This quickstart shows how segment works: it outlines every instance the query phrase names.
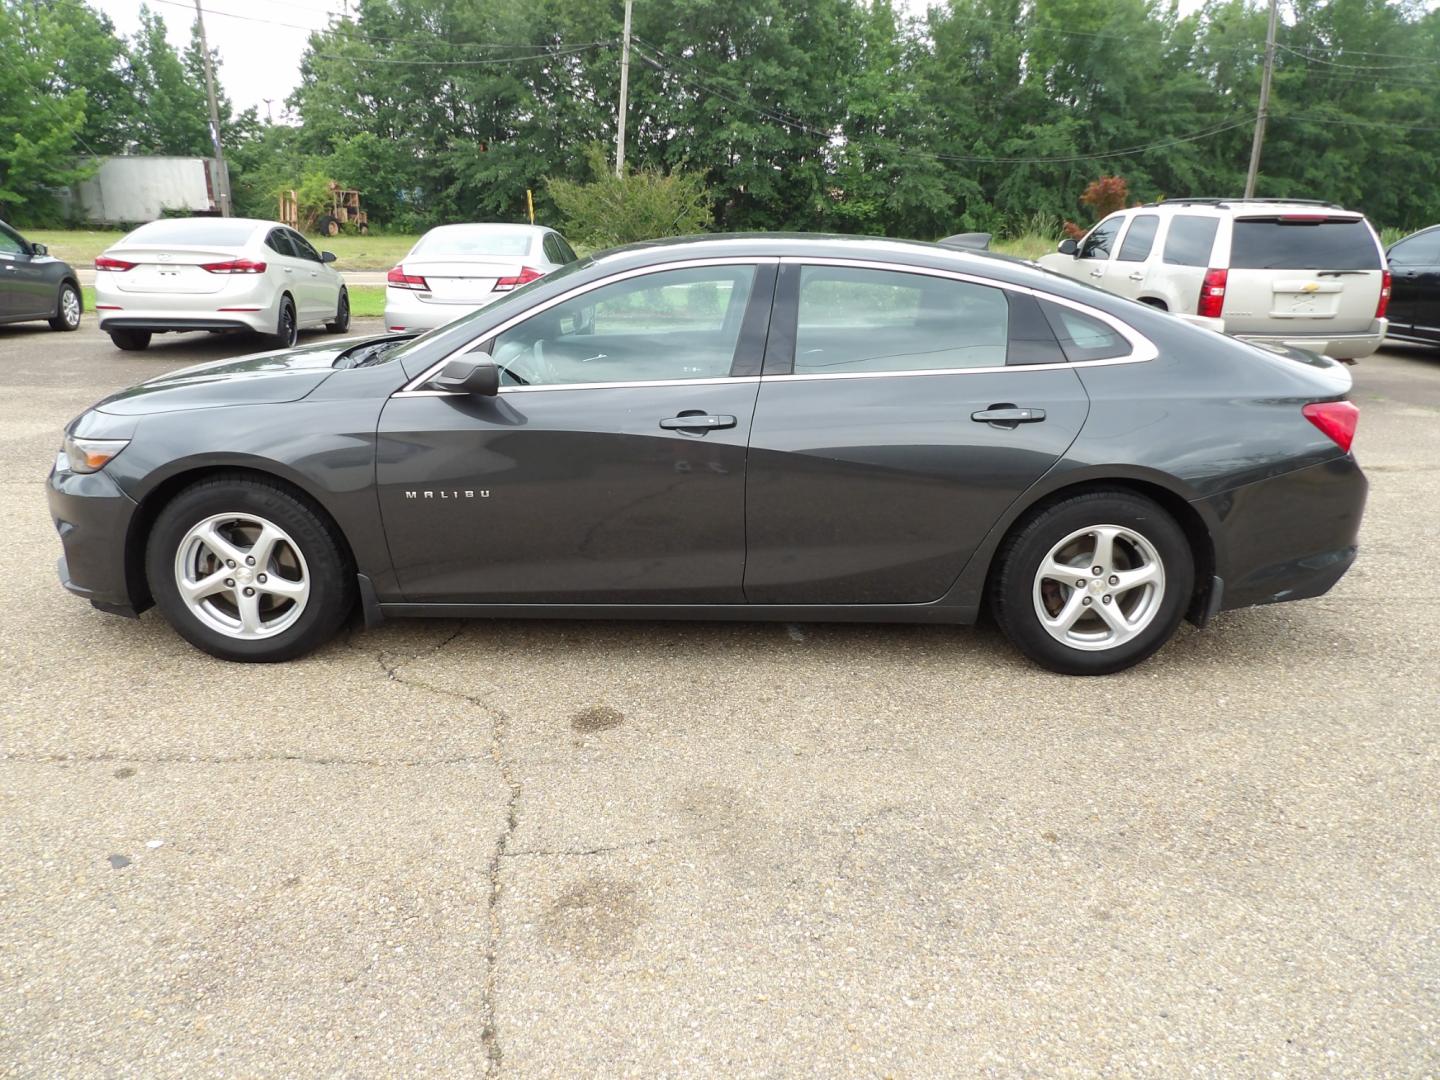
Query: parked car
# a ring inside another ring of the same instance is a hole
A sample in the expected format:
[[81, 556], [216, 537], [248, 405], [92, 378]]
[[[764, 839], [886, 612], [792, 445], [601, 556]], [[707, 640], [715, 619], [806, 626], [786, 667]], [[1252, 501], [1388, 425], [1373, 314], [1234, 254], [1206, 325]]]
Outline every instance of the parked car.
[[1372, 354], [1386, 335], [1390, 280], [1379, 238], [1363, 215], [1328, 203], [1258, 199], [1181, 199], [1122, 210], [1106, 217], [1079, 241], [1062, 240], [1058, 253], [1041, 257], [1041, 266], [1122, 296], [1201, 321], [1217, 330], [1251, 340], [1297, 347], [1349, 361]]
[[82, 294], [77, 275], [68, 264], [49, 255], [45, 245], [30, 242], [4, 222], [0, 222], [0, 324], [46, 320], [53, 330], [72, 331], [80, 327], [83, 309]]
[[569, 243], [554, 229], [528, 225], [490, 224], [458, 224], [437, 227], [425, 233], [400, 263], [388, 273], [384, 319], [390, 331], [422, 331], [441, 326], [490, 303], [517, 288], [577, 259]]
[[1387, 336], [1398, 340], [1440, 345], [1440, 224], [1405, 237], [1391, 246], [1388, 253], [1393, 282]]
[[72, 422], [48, 482], [50, 510], [63, 538], [63, 583], [104, 611], [132, 615], [153, 604], [195, 646], [228, 660], [273, 661], [298, 656], [332, 637], [358, 602], [369, 622], [390, 616], [570, 617], [971, 623], [986, 606], [1019, 649], [1053, 671], [1092, 674], [1124, 669], [1158, 650], [1185, 616], [1202, 625], [1218, 610], [1319, 596], [1352, 564], [1367, 483], [1349, 450], [1357, 416], [1345, 367], [1305, 351], [1250, 346], [1012, 260], [925, 244], [776, 234], [636, 245], [572, 263], [437, 331], [304, 348], [177, 371], [107, 398]]
[[342, 276], [333, 268], [334, 254], [317, 251], [301, 234], [277, 222], [234, 218], [162, 219], [139, 227], [96, 258], [96, 310], [100, 327], [121, 350], [144, 350], [156, 333], [248, 331], [266, 336], [276, 348], [294, 347], [301, 327], [320, 326], [337, 333], [348, 329], [350, 318], [349, 296]]

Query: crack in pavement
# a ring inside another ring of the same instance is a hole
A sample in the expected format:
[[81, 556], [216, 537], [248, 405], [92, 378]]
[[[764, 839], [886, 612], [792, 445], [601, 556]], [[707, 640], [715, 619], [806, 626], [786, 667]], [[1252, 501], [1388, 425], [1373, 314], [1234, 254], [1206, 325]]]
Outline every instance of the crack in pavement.
[[718, 825], [688, 833], [656, 837], [584, 849], [527, 849], [504, 853], [503, 858], [562, 856], [589, 856], [629, 849], [666, 844], [695, 838], [718, 831], [722, 826]]

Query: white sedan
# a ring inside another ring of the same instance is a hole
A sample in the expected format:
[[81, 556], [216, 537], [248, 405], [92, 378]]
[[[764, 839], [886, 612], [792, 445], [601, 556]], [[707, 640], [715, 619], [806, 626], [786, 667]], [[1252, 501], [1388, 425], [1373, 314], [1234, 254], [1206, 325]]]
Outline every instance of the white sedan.
[[350, 305], [343, 277], [330, 265], [336, 256], [319, 252], [297, 232], [277, 222], [234, 218], [161, 219], [136, 229], [95, 259], [95, 310], [101, 330], [108, 333], [117, 347], [127, 350], [146, 349], [155, 333], [240, 330], [263, 334], [281, 349], [295, 345], [300, 328], [321, 325], [332, 332], [344, 332], [350, 324]]
[[577, 258], [569, 243], [554, 229], [529, 225], [483, 224], [457, 224], [437, 227], [424, 234], [398, 266], [388, 273], [384, 321], [390, 331], [427, 330], [446, 324]]

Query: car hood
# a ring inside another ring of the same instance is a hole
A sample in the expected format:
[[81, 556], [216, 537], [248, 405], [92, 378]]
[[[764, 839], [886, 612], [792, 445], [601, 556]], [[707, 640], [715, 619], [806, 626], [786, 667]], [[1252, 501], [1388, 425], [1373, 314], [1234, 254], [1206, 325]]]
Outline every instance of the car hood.
[[339, 354], [363, 339], [347, 338], [291, 349], [250, 355], [181, 369], [136, 385], [108, 397], [94, 406], [97, 410], [116, 415], [133, 415], [191, 409], [252, 404], [277, 404], [303, 399], [334, 373], [333, 363]]

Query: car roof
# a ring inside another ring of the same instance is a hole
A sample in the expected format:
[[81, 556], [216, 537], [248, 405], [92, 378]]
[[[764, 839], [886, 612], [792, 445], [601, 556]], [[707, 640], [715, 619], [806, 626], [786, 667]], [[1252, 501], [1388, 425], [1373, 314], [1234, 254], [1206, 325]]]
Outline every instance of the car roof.
[[526, 232], [547, 233], [555, 231], [548, 227], [525, 223], [467, 222], [465, 223], [450, 223], [433, 227], [426, 231], [425, 235], [438, 232], [461, 231], [509, 233]]
[[1175, 198], [1124, 209], [1136, 212], [1154, 212], [1167, 210], [1204, 213], [1208, 211], [1219, 216], [1272, 216], [1278, 214], [1297, 214], [1345, 217], [1363, 217], [1362, 212], [1347, 209], [1337, 204], [1315, 200], [1295, 199], [1237, 198], [1233, 199], [1201, 198]]

